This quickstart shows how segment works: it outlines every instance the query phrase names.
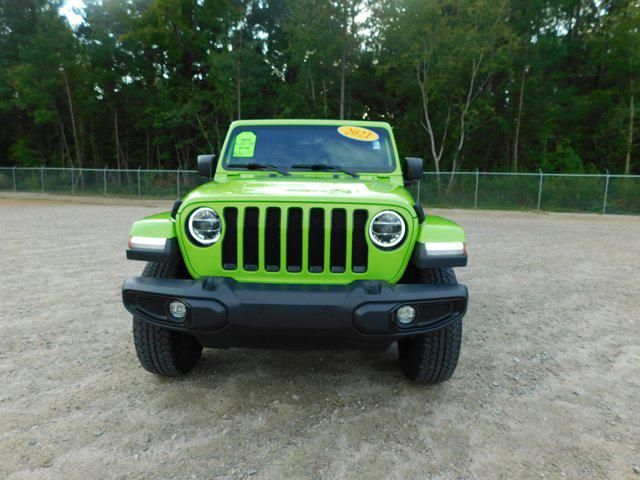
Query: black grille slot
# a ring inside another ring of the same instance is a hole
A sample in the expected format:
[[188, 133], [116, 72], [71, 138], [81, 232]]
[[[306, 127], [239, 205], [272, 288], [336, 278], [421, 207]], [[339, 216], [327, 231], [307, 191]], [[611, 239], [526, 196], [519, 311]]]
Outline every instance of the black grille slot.
[[237, 267], [237, 224], [238, 212], [236, 207], [229, 207], [224, 209], [223, 213], [226, 230], [224, 234], [224, 238], [222, 244], [222, 257], [223, 269], [228, 270], [235, 270]]
[[308, 258], [309, 271], [313, 273], [319, 273], [323, 271], [324, 267], [324, 209], [318, 208], [313, 208], [310, 210], [309, 229]]
[[330, 264], [331, 273], [344, 273], [346, 266], [346, 212], [342, 209], [336, 209], [332, 211], [331, 224]]
[[259, 209], [256, 207], [249, 207], [245, 209], [243, 240], [243, 253], [244, 269], [248, 271], [255, 271], [258, 269], [259, 255], [258, 225], [259, 219]]
[[280, 233], [281, 211], [279, 208], [274, 207], [270, 207], [266, 209], [265, 242], [265, 267], [267, 271], [274, 272], [280, 270], [280, 261], [281, 257], [280, 253], [281, 241]]
[[287, 271], [292, 272], [301, 272], [302, 268], [302, 209], [296, 207], [288, 209], [287, 234]]
[[368, 252], [368, 248], [366, 240], [366, 232], [367, 210], [354, 210], [353, 225], [352, 248], [352, 268], [353, 272], [358, 273], [366, 272], [367, 268]]

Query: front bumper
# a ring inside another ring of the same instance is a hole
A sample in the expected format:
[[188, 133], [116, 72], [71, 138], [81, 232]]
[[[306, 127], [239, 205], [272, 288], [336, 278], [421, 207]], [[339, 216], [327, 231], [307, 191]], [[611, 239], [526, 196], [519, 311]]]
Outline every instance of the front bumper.
[[[123, 302], [128, 311], [155, 325], [192, 334], [206, 347], [297, 348], [332, 349], [385, 349], [394, 341], [406, 336], [415, 336], [439, 329], [462, 317], [466, 311], [468, 296], [466, 287], [462, 285], [394, 285], [380, 281], [358, 281], [348, 285], [304, 285], [240, 283], [230, 278], [208, 277], [197, 280], [185, 280], [136, 277], [126, 279], [123, 286]], [[414, 325], [407, 328], [398, 327], [394, 321], [394, 312], [402, 305], [411, 305], [415, 307], [417, 315]], [[168, 305], [173, 300], [180, 300], [188, 306], [188, 312], [184, 321], [176, 321], [169, 313]]]

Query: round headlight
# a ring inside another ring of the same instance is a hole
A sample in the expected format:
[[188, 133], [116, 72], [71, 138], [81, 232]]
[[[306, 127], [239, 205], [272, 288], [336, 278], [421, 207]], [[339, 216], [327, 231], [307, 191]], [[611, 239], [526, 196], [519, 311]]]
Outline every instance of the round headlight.
[[210, 208], [202, 207], [194, 211], [189, 218], [188, 223], [188, 230], [193, 240], [203, 245], [211, 245], [217, 242], [221, 236], [222, 226], [220, 218], [216, 212]]
[[398, 213], [391, 211], [383, 211], [374, 216], [369, 226], [369, 234], [372, 241], [375, 245], [381, 248], [386, 249], [392, 248], [400, 244], [404, 238], [406, 229], [404, 220]]

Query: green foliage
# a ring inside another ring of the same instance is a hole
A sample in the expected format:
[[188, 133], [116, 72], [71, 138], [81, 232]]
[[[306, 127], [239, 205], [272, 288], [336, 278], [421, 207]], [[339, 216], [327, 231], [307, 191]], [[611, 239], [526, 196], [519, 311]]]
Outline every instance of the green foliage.
[[523, 171], [640, 173], [638, 103], [640, 89], [640, 5], [637, 0], [595, 2], [559, 0], [243, 0], [87, 0], [82, 23], [73, 27], [58, 13], [62, 0], [0, 0], [0, 164], [39, 162], [55, 166], [193, 168], [196, 154], [220, 150], [228, 124], [236, 118], [339, 118], [386, 120], [395, 126], [402, 155], [423, 155], [430, 170], [518, 170]]
[[544, 156], [541, 166], [542, 171], [549, 173], [584, 173], [584, 165], [582, 160], [571, 146], [566, 140], [562, 140], [556, 147], [554, 151]]
[[10, 160], [15, 164], [21, 166], [29, 166], [42, 165], [42, 158], [40, 154], [30, 143], [28, 138], [20, 137], [10, 148]]

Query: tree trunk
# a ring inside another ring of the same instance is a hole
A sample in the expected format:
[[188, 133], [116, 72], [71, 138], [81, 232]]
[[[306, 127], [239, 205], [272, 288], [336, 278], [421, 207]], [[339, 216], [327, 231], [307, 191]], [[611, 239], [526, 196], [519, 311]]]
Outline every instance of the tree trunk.
[[62, 167], [65, 168], [65, 158], [70, 155], [69, 147], [67, 141], [63, 123], [59, 112], [56, 106], [55, 112], [57, 116], [62, 138]]
[[341, 62], [340, 67], [341, 71], [340, 84], [340, 119], [342, 120], [344, 119], [345, 103], [346, 66], [346, 48], [347, 47], [343, 46], [341, 57]]
[[237, 112], [237, 119], [240, 120], [241, 118], [241, 90], [240, 69], [240, 60], [236, 61], [236, 90]]
[[198, 123], [199, 128], [201, 132], [209, 147], [210, 151], [209, 153], [214, 153], [214, 149], [206, 130], [197, 112], [196, 115], [196, 119]]
[[93, 122], [92, 120], [90, 125], [91, 135], [90, 137], [91, 141], [91, 145], [92, 153], [94, 168], [100, 168], [101, 162], [101, 157], [99, 152], [98, 151], [95, 141], [95, 135]]
[[236, 53], [236, 91], [237, 113], [237, 119], [240, 120], [241, 118], [241, 98], [242, 94], [241, 89], [241, 62], [239, 56], [242, 49], [243, 38], [242, 35], [242, 30], [239, 33], [239, 44]]
[[212, 153], [219, 151], [221, 146], [220, 133], [219, 124], [219, 120], [217, 116], [216, 118], [215, 125], [215, 129], [214, 129], [216, 137], [215, 136], [216, 148]]
[[519, 99], [518, 103], [516, 121], [514, 138], [513, 153], [513, 171], [517, 173], [519, 166], [518, 162], [519, 144], [519, 136], [521, 121], [525, 83], [526, 71], [527, 67], [526, 64], [523, 68], [521, 76], [520, 87]]
[[182, 165], [179, 147], [178, 147], [177, 143], [174, 142], [174, 148], [176, 153], [176, 157], [178, 165], [178, 170], [180, 170], [182, 169]]
[[480, 66], [483, 60], [483, 54], [480, 54], [478, 60], [473, 59], [472, 64], [472, 68], [470, 81], [465, 103], [460, 114], [460, 127], [459, 140], [453, 157], [451, 173], [449, 181], [448, 191], [452, 188], [455, 175], [456, 172], [459, 167], [459, 160], [461, 156], [463, 146], [466, 139], [467, 129], [466, 116], [471, 105], [477, 97], [482, 87], [482, 85], [476, 88], [476, 81]]
[[[625, 162], [625, 168], [624, 172], [626, 176], [630, 174], [630, 168], [631, 156], [633, 144], [634, 123], [635, 117], [635, 100], [633, 90], [630, 96], [629, 114], [626, 151]], [[633, 88], [633, 83], [631, 83], [631, 84]]]
[[324, 78], [323, 78], [323, 87], [324, 113], [324, 118], [326, 119], [328, 115], [327, 93], [326, 83], [326, 79]]
[[312, 101], [314, 109], [315, 110], [316, 99], [314, 83], [313, 78], [313, 76], [311, 72], [311, 68], [309, 67], [308, 69], [310, 85], [311, 91]]
[[439, 179], [440, 167], [440, 160], [443, 153], [444, 143], [446, 139], [447, 130], [449, 122], [449, 114], [445, 125], [445, 129], [439, 151], [437, 149], [435, 137], [430, 115], [429, 110], [428, 77], [428, 65], [426, 61], [422, 61], [420, 65], [416, 65], [416, 79], [421, 92], [424, 122], [420, 122], [426, 131], [429, 137], [429, 142], [431, 149], [431, 155], [433, 159], [436, 174]]
[[422, 61], [416, 68], [416, 77], [421, 93], [424, 121], [421, 121], [421, 124], [429, 136], [429, 143], [436, 173], [438, 181], [440, 180], [440, 164], [444, 151], [444, 147], [446, 142], [451, 115], [451, 107], [448, 108], [447, 115], [444, 126], [444, 130], [440, 142], [440, 146], [438, 149], [434, 130], [432, 124], [431, 114], [429, 110], [429, 78], [428, 73], [429, 69], [429, 65], [427, 61]]
[[116, 168], [120, 170], [120, 146], [118, 126], [118, 115], [117, 108], [118, 107], [114, 108], [114, 123], [115, 137], [116, 147], [115, 152]]
[[150, 169], [151, 167], [150, 147], [150, 142], [149, 133], [148, 129], [145, 130], [146, 136], [146, 154], [147, 160], [146, 165], [147, 163], [147, 169]]
[[78, 167], [81, 167], [81, 162], [79, 144], [76, 126], [76, 124], [70, 88], [67, 76], [65, 71], [63, 68], [63, 76], [65, 83], [66, 90], [70, 113], [72, 125], [72, 130], [74, 138], [76, 163]]
[[128, 156], [128, 139], [127, 134], [125, 129], [124, 137], [124, 141], [122, 143], [122, 159], [124, 168], [127, 170], [129, 169]]

